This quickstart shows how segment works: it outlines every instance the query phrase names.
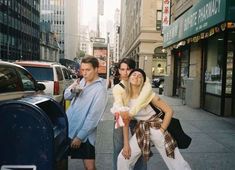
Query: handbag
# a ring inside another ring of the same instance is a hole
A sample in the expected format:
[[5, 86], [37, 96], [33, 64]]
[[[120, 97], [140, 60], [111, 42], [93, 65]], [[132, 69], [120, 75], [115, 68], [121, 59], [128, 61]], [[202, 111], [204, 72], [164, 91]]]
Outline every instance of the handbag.
[[[192, 139], [191, 137], [186, 134], [183, 130], [180, 122], [179, 119], [172, 117], [171, 121], [167, 129], [168, 131], [171, 135], [176, 141], [179, 149], [184, 149], [188, 148], [191, 143]], [[156, 107], [151, 103], [150, 104], [150, 105], [154, 111], [155, 111], [158, 116], [159, 114], [159, 118], [163, 119], [165, 114], [160, 108]]]

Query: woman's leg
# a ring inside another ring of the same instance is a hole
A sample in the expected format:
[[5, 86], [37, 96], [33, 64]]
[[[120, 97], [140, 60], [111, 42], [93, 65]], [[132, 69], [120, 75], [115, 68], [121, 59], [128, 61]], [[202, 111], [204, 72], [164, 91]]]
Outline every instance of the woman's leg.
[[139, 147], [137, 141], [135, 133], [131, 138], [129, 142], [131, 149], [131, 157], [129, 159], [125, 159], [123, 155], [122, 156], [122, 151], [120, 152], [118, 156], [117, 169], [120, 170], [128, 170], [133, 169], [134, 166], [136, 162], [141, 155], [141, 151]]
[[117, 170], [117, 160], [118, 156], [122, 149], [124, 144], [123, 143], [123, 128], [117, 128], [116, 130], [114, 126], [113, 137], [113, 170]]
[[144, 161], [144, 158], [142, 154], [138, 159], [134, 166], [134, 170], [147, 170], [147, 162]]
[[[141, 155], [135, 164], [134, 169], [135, 170], [147, 170], [147, 162], [144, 161], [144, 159], [143, 155]], [[129, 124], [130, 130], [132, 135], [134, 135], [134, 130], [137, 123], [137, 120], [131, 120]]]
[[85, 170], [96, 170], [95, 163], [95, 159], [83, 159], [83, 163], [84, 163]]
[[174, 151], [175, 155], [175, 159], [168, 157], [167, 157], [165, 149], [164, 142], [165, 141], [163, 133], [158, 129], [154, 129], [150, 128], [150, 138], [151, 140], [154, 144], [157, 150], [158, 150], [162, 157], [168, 168], [168, 169], [173, 170], [191, 170], [190, 166], [189, 165], [184, 159], [179, 151], [178, 147], [176, 147]]

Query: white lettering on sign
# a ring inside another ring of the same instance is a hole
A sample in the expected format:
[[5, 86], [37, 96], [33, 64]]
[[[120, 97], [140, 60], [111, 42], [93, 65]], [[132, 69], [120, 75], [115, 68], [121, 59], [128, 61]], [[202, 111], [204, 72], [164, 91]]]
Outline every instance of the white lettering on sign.
[[198, 23], [200, 23], [206, 20], [210, 17], [214, 15], [215, 15], [220, 12], [220, 8], [221, 0], [213, 0], [209, 2], [206, 5], [199, 9], [198, 16]]
[[184, 19], [184, 31], [186, 31], [192, 27], [197, 25], [197, 16], [198, 12], [196, 10], [193, 14], [188, 17]]
[[1, 170], [37, 170], [35, 165], [3, 165], [2, 167], [1, 165]]
[[174, 39], [173, 38], [178, 36], [178, 31], [179, 33], [178, 28], [179, 30], [178, 25], [177, 23], [176, 25], [175, 25], [170, 29], [166, 32], [164, 34], [164, 39], [167, 41], [172, 40], [170, 39]]
[[200, 25], [203, 22], [207, 21], [207, 19], [219, 13], [221, 9], [221, 0], [211, 0], [203, 6], [193, 13], [185, 18], [184, 21], [184, 31], [188, 31], [189, 29], [198, 25], [199, 25], [196, 29], [197, 30], [199, 30], [206, 26], [207, 24]]

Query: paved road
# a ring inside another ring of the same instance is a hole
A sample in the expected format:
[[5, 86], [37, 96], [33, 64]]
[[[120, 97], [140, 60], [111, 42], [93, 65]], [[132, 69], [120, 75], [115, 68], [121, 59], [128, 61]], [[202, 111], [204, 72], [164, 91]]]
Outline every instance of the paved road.
[[[163, 95], [160, 95], [165, 101], [169, 103], [173, 108], [175, 112], [174, 116], [180, 119], [184, 130], [188, 134], [193, 138], [192, 142], [189, 148], [181, 151], [184, 158], [188, 161], [191, 166], [193, 170], [230, 170], [234, 169], [235, 165], [235, 118], [223, 118], [212, 114], [201, 109], [193, 109], [183, 105], [181, 100], [177, 98], [167, 97]], [[112, 96], [110, 90], [109, 95], [110, 99], [106, 108], [103, 118], [98, 127], [96, 150], [97, 155], [96, 164], [98, 170], [112, 170], [112, 152], [113, 150], [112, 145], [113, 123], [113, 118], [109, 111], [112, 103]], [[154, 154], [152, 158], [148, 161], [148, 170], [168, 170], [159, 154], [157, 152], [155, 148], [152, 148]], [[84, 170], [81, 160], [73, 160], [69, 159], [69, 170]]]

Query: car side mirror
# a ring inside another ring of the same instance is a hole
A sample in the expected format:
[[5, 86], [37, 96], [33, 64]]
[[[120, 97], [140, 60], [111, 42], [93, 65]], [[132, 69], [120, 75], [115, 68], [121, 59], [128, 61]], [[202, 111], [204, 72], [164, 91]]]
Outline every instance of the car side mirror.
[[45, 85], [41, 83], [37, 83], [37, 90], [41, 90], [42, 91], [46, 89]]
[[69, 76], [73, 79], [76, 79], [77, 77], [77, 76], [72, 74]]

